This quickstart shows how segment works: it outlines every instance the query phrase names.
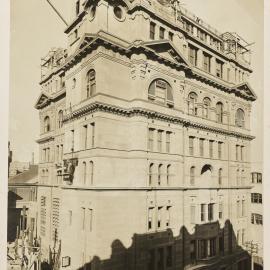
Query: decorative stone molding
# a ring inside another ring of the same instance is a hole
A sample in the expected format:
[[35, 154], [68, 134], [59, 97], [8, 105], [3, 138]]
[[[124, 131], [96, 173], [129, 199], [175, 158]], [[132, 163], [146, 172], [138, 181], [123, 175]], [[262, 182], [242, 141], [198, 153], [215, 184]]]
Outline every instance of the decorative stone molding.
[[116, 106], [104, 103], [98, 102], [93, 103], [85, 106], [71, 113], [67, 114], [64, 118], [63, 122], [73, 121], [74, 119], [78, 119], [86, 115], [91, 114], [95, 112], [104, 112], [122, 116], [125, 117], [129, 117], [140, 116], [148, 118], [181, 125], [188, 127], [193, 127], [199, 129], [216, 133], [226, 135], [242, 138], [243, 139], [252, 140], [256, 137], [250, 135], [232, 131], [212, 126], [207, 126], [203, 124], [180, 117], [172, 116], [155, 111], [150, 110], [140, 107], [134, 107], [129, 109]]

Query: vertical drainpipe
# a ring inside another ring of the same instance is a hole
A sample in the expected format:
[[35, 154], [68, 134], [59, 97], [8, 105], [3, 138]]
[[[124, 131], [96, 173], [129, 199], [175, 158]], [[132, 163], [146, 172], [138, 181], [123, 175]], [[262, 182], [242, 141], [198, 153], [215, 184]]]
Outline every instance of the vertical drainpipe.
[[[185, 225], [184, 218], [185, 220], [185, 206], [184, 202], [185, 196], [185, 189], [183, 189], [182, 192], [183, 196], [182, 197], [182, 208], [183, 214], [182, 218], [183, 222], [182, 229], [183, 249], [183, 270], [185, 266], [185, 237], [184, 233]], [[185, 149], [185, 137], [186, 133], [185, 132], [186, 125], [187, 124], [183, 123], [183, 133], [182, 131], [183, 140], [182, 138], [183, 143], [182, 147], [183, 155], [183, 188], [185, 185]], [[185, 111], [185, 87], [184, 85], [184, 113]]]

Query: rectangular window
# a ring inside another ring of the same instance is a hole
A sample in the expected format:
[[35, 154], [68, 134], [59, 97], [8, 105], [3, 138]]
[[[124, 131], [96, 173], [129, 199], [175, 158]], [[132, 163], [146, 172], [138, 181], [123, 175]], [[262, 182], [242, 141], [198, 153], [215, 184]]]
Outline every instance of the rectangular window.
[[85, 208], [82, 207], [81, 210], [81, 227], [83, 231], [85, 228]]
[[255, 214], [252, 213], [251, 216], [251, 223], [254, 224], [255, 224]]
[[56, 154], [55, 161], [58, 162], [59, 160], [59, 145], [57, 145], [56, 148]]
[[88, 134], [87, 133], [88, 129], [88, 125], [84, 125], [83, 128], [83, 139], [82, 137], [83, 141], [83, 149], [87, 149]]
[[89, 223], [89, 231], [92, 231], [93, 219], [93, 209], [88, 209]]
[[244, 146], [241, 146], [240, 149], [240, 155], [241, 161], [244, 161]]
[[203, 56], [203, 70], [209, 73], [210, 73], [210, 66], [211, 56], [207, 54], [204, 53]]
[[212, 221], [214, 218], [214, 205], [215, 204], [211, 203], [209, 204], [208, 205], [208, 221]]
[[212, 158], [213, 158], [213, 145], [214, 141], [212, 140], [210, 140], [209, 143], [209, 157]]
[[158, 135], [157, 133], [158, 137], [158, 151], [161, 152], [162, 152], [162, 130], [158, 130]]
[[74, 150], [74, 130], [71, 130], [71, 147], [70, 151], [73, 152]]
[[166, 152], [169, 153], [170, 151], [170, 140], [171, 132], [166, 132]]
[[211, 257], [215, 256], [216, 254], [216, 238], [211, 238], [209, 241], [209, 247], [208, 256]]
[[157, 228], [161, 228], [162, 224], [162, 207], [158, 207], [157, 218]]
[[258, 173], [256, 174], [257, 178], [257, 183], [262, 183], [262, 174], [260, 173]]
[[150, 39], [154, 40], [155, 38], [155, 30], [156, 24], [152, 22], [150, 22]]
[[206, 219], [206, 204], [201, 204], [201, 221], [205, 221]]
[[240, 218], [241, 214], [241, 205], [239, 199], [237, 202], [237, 206], [236, 204], [237, 208], [237, 218]]
[[240, 230], [237, 230], [237, 244], [240, 245]]
[[203, 157], [204, 155], [204, 140], [205, 139], [201, 138], [199, 140], [200, 156]]
[[207, 240], [198, 240], [198, 257], [199, 259], [203, 259], [207, 257]]
[[227, 80], [229, 83], [230, 79], [230, 70], [231, 72], [230, 68], [227, 68]]
[[173, 41], [174, 34], [171, 32], [169, 32], [168, 37], [169, 35], [169, 40], [172, 41]]
[[64, 160], [63, 159], [63, 144], [61, 144], [60, 147], [60, 161]]
[[196, 209], [195, 205], [191, 205], [190, 208], [190, 212], [191, 210], [190, 214], [191, 220], [191, 224], [195, 224], [196, 222], [196, 217], [195, 219], [196, 215]]
[[216, 76], [220, 78], [223, 78], [223, 71], [222, 73], [223, 69], [223, 63], [221, 61], [217, 60], [216, 61]]
[[219, 204], [219, 219], [223, 219], [223, 204], [221, 201]]
[[165, 29], [162, 27], [160, 27], [159, 36], [160, 39], [164, 39], [165, 33]]
[[223, 143], [222, 142], [218, 142], [218, 158], [221, 159], [222, 159], [222, 147]]
[[153, 151], [154, 145], [154, 129], [150, 128], [149, 127], [148, 134], [148, 149], [149, 151]]
[[148, 208], [148, 230], [154, 229], [153, 228], [153, 220], [154, 208]]
[[194, 137], [191, 137], [190, 135], [189, 140], [189, 155], [194, 155]]
[[169, 227], [170, 225], [170, 219], [171, 213], [170, 215], [171, 211], [171, 206], [167, 206], [166, 209], [166, 227]]
[[188, 54], [189, 58], [189, 61], [192, 65], [197, 66], [197, 51], [198, 51], [194, 46], [190, 45], [188, 47], [189, 56]]
[[235, 150], [236, 156], [236, 160], [237, 162], [239, 158], [238, 154], [239, 152], [238, 148], [239, 150], [239, 145], [236, 145]]
[[96, 146], [95, 145], [95, 123], [91, 123], [91, 129], [92, 133], [91, 131], [92, 135], [91, 133], [92, 137], [91, 142], [92, 147]]

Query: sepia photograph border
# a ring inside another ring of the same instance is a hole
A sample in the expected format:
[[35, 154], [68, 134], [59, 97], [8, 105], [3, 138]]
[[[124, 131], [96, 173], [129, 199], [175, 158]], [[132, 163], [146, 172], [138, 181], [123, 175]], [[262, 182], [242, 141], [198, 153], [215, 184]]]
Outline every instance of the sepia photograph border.
[[[8, 168], [7, 164], [8, 150], [8, 129], [9, 101], [9, 92], [10, 50], [10, 7], [12, 0], [2, 0], [0, 10], [0, 92], [0, 123], [1, 125], [0, 140], [0, 210], [1, 217], [0, 218], [0, 269], [3, 270], [7, 268], [6, 262], [7, 242], [7, 207], [8, 179]], [[270, 232], [267, 230], [270, 229], [270, 213], [268, 207], [270, 204], [270, 124], [270, 0], [265, 0], [264, 3], [264, 115], [264, 166], [263, 171], [264, 179], [263, 183], [264, 203], [264, 269], [270, 269], [270, 258], [269, 254], [270, 250]], [[219, 2], [223, 0], [215, 0]]]

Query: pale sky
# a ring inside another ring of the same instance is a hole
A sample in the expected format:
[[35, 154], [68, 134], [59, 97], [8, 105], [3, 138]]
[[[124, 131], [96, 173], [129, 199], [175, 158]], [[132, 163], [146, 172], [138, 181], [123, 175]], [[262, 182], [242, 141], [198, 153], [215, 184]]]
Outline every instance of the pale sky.
[[[52, 47], [66, 47], [66, 36], [63, 32], [66, 27], [49, 6], [46, 0], [11, 0], [11, 13], [10, 78], [10, 122], [9, 135], [14, 156], [14, 160], [27, 161], [31, 161], [31, 153], [35, 152], [35, 160], [37, 163], [38, 151], [37, 143], [35, 142], [39, 135], [39, 118], [38, 111], [33, 107], [40, 93], [40, 60], [48, 51]], [[261, 163], [262, 159], [263, 113], [263, 0], [184, 0], [184, 7], [192, 12], [215, 28], [220, 32], [236, 32], [250, 43], [255, 42], [255, 45], [251, 46], [253, 52], [252, 59], [252, 68], [254, 71], [251, 77], [250, 83], [259, 98], [253, 105], [252, 122], [252, 134], [257, 138], [252, 142], [251, 161]], [[70, 20], [70, 3], [74, 0], [51, 0], [68, 21]]]

